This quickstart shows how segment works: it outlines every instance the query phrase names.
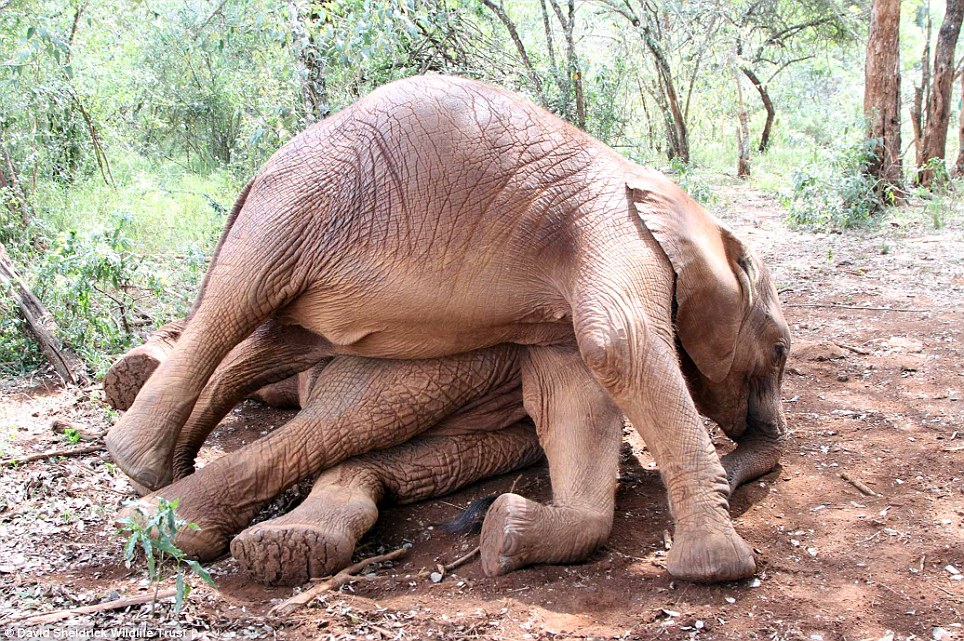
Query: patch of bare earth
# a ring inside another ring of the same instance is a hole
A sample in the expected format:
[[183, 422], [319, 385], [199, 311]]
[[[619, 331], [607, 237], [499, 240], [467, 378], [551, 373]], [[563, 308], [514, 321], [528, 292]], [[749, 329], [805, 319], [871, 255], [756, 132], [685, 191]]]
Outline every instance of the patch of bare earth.
[[[731, 505], [738, 529], [759, 553], [760, 571], [753, 580], [709, 586], [672, 581], [663, 568], [665, 531], [671, 527], [663, 489], [651, 460], [634, 434], [627, 434], [614, 530], [609, 544], [581, 565], [530, 568], [501, 578], [485, 578], [476, 559], [435, 582], [430, 574], [475, 547], [476, 536], [452, 536], [435, 528], [477, 497], [508, 490], [518, 475], [497, 478], [441, 500], [404, 508], [389, 508], [358, 551], [358, 559], [412, 543], [411, 552], [392, 566], [378, 568], [376, 577], [327, 595], [287, 618], [270, 617], [267, 611], [292, 590], [263, 588], [248, 581], [229, 558], [209, 566], [219, 589], [197, 585], [186, 611], [174, 617], [169, 604], [74, 617], [51, 628], [115, 630], [143, 623], [151, 628], [220, 638], [455, 639], [964, 639], [964, 437], [964, 366], [961, 359], [964, 306], [964, 231], [958, 216], [940, 230], [912, 221], [841, 235], [787, 230], [779, 206], [765, 195], [742, 188], [722, 189], [718, 212], [754, 246], [774, 274], [795, 340], [783, 390], [793, 435], [781, 469], [737, 491]], [[0, 631], [24, 631], [14, 618], [148, 591], [142, 569], [127, 570], [110, 521], [119, 506], [134, 495], [124, 479], [99, 453], [3, 469], [0, 487]], [[0, 444], [6, 457], [65, 446], [63, 437], [50, 432], [50, 420], [60, 416], [94, 431], [106, 429], [106, 419], [93, 394], [36, 385], [7, 389], [0, 407]], [[289, 415], [246, 403], [224, 423], [206, 456], [230, 451], [283, 421]], [[546, 469], [533, 469], [519, 478], [516, 491], [544, 501], [550, 497]]]

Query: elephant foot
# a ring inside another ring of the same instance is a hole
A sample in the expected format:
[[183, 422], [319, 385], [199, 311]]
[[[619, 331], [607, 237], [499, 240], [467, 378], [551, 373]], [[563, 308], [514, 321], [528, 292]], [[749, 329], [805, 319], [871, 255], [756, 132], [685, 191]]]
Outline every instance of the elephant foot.
[[535, 563], [569, 563], [583, 560], [608, 538], [613, 517], [569, 507], [548, 507], [515, 494], [503, 494], [493, 503], [484, 520], [480, 543], [482, 569], [489, 576], [498, 576]]
[[703, 583], [734, 581], [752, 576], [756, 571], [756, 564], [752, 550], [728, 522], [723, 526], [711, 529], [704, 525], [681, 529], [678, 525], [672, 548], [667, 555], [667, 569], [670, 574], [679, 579]]
[[293, 586], [300, 585], [311, 579], [332, 575], [350, 564], [358, 538], [349, 531], [316, 523], [294, 524], [274, 524], [267, 522], [250, 527], [231, 541], [231, 554], [239, 562], [241, 569], [261, 584]]
[[166, 353], [161, 347], [148, 343], [135, 348], [130, 351], [115, 362], [104, 377], [103, 386], [106, 401], [116, 410], [127, 411], [133, 404], [135, 397], [161, 362], [166, 357]]
[[378, 512], [374, 497], [364, 488], [351, 488], [335, 485], [326, 485], [323, 478], [302, 504], [286, 515], [252, 526], [244, 531], [231, 542], [231, 552], [242, 568], [256, 580], [267, 585], [301, 585], [310, 579], [329, 576], [349, 565], [358, 539], [377, 522]]
[[131, 480], [139, 493], [144, 489], [155, 491], [169, 485], [173, 479], [173, 463], [170, 456], [166, 458], [149, 442], [145, 442], [142, 433], [139, 438], [137, 426], [126, 428], [123, 419], [109, 430], [104, 439], [105, 446], [114, 462]]

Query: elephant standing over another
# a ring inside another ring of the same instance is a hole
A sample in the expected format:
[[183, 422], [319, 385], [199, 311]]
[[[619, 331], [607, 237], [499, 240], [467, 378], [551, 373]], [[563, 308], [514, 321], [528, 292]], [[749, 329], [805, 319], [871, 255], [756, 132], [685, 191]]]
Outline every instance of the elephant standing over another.
[[[612, 524], [621, 410], [640, 432], [658, 463], [675, 523], [675, 543], [666, 560], [671, 575], [707, 582], [742, 578], [756, 571], [752, 550], [735, 531], [727, 511], [730, 484], [695, 406], [773, 467], [785, 429], [779, 389], [790, 340], [774, 288], [764, 267], [730, 231], [659, 173], [635, 165], [601, 143], [518, 96], [480, 83], [451, 77], [419, 77], [393, 83], [297, 136], [277, 152], [241, 195], [227, 223], [184, 335], [105, 440], [116, 463], [139, 483], [155, 490], [170, 482], [178, 437], [219, 363], [248, 336], [265, 355], [282, 348], [292, 331], [321, 337], [310, 357], [300, 352], [302, 369], [334, 354], [396, 360], [447, 358], [503, 343], [520, 345], [523, 403], [534, 422], [549, 463], [554, 502], [548, 507], [513, 494], [502, 495], [487, 513], [481, 539], [483, 569], [497, 575], [531, 563], [579, 561], [607, 538]], [[374, 447], [367, 439], [347, 439], [320, 455], [326, 467]], [[402, 443], [429, 426], [413, 425], [395, 440]]]

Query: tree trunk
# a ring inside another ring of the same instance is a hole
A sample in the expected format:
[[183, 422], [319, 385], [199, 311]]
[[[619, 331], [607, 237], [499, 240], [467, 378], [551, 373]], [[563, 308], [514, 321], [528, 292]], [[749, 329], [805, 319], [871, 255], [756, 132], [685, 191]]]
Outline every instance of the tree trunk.
[[929, 187], [935, 177], [934, 159], [944, 160], [946, 151], [946, 142], [950, 113], [952, 88], [954, 77], [955, 50], [964, 17], [964, 0], [948, 0], [945, 15], [938, 36], [935, 52], [934, 69], [932, 87], [927, 106], [927, 115], [923, 138], [922, 153], [919, 169], [918, 183]]
[[775, 116], [775, 109], [766, 86], [760, 80], [751, 68], [743, 66], [741, 70], [745, 76], [749, 79], [758, 92], [767, 115], [764, 127], [761, 134], [758, 150], [761, 154], [768, 149], [770, 142], [770, 137]]
[[914, 99], [911, 109], [911, 122], [914, 136], [915, 156], [915, 163], [919, 168], [923, 163], [923, 131], [925, 120], [923, 106], [928, 100], [930, 88], [930, 77], [931, 67], [930, 56], [931, 22], [928, 5], [928, 13], [925, 34], [925, 43], [921, 58], [921, 86], [915, 86]]
[[678, 96], [669, 63], [660, 46], [653, 38], [648, 29], [643, 28], [642, 34], [644, 42], [653, 56], [659, 82], [660, 101], [664, 114], [667, 130], [668, 145], [667, 152], [670, 159], [677, 158], [684, 163], [689, 163], [690, 158], [687, 127], [680, 105]]
[[11, 214], [19, 218], [25, 228], [30, 222], [30, 217], [31, 210], [16, 168], [13, 163], [12, 158], [6, 146], [0, 143], [0, 176], [0, 189], [5, 189], [7, 193], [6, 204]]
[[540, 3], [550, 69], [557, 87], [565, 93], [568, 93], [565, 77], [561, 74], [556, 60], [551, 23], [546, 4], [546, 0], [540, 0]]
[[869, 160], [865, 169], [868, 174], [878, 178], [877, 192], [880, 197], [893, 196], [902, 183], [902, 173], [900, 131], [900, 84], [899, 39], [900, 0], [874, 0], [871, 12], [871, 22], [866, 54], [865, 78], [864, 114], [868, 124], [868, 139], [873, 141], [873, 158]]
[[555, 14], [562, 27], [565, 38], [567, 50], [567, 80], [565, 89], [567, 94], [567, 103], [569, 99], [569, 87], [572, 87], [574, 95], [576, 125], [581, 129], [585, 129], [586, 112], [582, 76], [574, 41], [575, 5], [574, 0], [568, 0], [567, 9], [568, 15], [563, 14], [562, 10], [557, 0], [550, 0]]
[[737, 146], [738, 150], [737, 173], [737, 178], [745, 178], [750, 176], [749, 137], [748, 115], [745, 107], [739, 71], [734, 67], [733, 71], [736, 84], [738, 110], [737, 115], [738, 124], [737, 131]]
[[23, 317], [26, 321], [30, 332], [37, 341], [45, 358], [66, 383], [84, 386], [90, 382], [86, 367], [81, 359], [68, 348], [63, 347], [56, 335], [56, 328], [51, 314], [28, 288], [17, 272], [2, 243], [0, 243], [0, 279], [9, 289]]
[[307, 124], [309, 125], [326, 117], [330, 110], [328, 99], [324, 62], [321, 54], [314, 40], [305, 27], [304, 22], [307, 11], [306, 3], [301, 0], [288, 0], [289, 27], [291, 32], [292, 44], [299, 81], [302, 106]]
[[[959, 176], [964, 175], [964, 109], [962, 109], [959, 118], [959, 150], [955, 165], [955, 173]], [[964, 103], [964, 83], [962, 83], [962, 95], [961, 99], [963, 105]]]
[[539, 100], [540, 105], [544, 107], [548, 106], [543, 90], [541, 79], [535, 69], [514, 23], [505, 11], [501, 5], [497, 5], [491, 0], [482, 0], [482, 3], [493, 12], [506, 29], [519, 55], [531, 84]]

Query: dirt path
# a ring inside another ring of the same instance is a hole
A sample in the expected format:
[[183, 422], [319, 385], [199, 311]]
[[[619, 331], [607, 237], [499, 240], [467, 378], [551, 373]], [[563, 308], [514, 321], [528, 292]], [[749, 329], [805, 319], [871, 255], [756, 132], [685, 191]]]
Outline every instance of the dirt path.
[[[371, 581], [329, 596], [283, 621], [264, 617], [272, 603], [292, 592], [249, 584], [229, 558], [210, 566], [220, 591], [198, 586], [181, 621], [168, 620], [167, 608], [77, 617], [74, 625], [104, 629], [147, 621], [152, 629], [176, 629], [218, 638], [531, 639], [964, 639], [964, 488], [964, 344], [964, 228], [959, 215], [938, 231], [929, 222], [898, 221], [860, 234], [820, 235], [787, 230], [778, 205], [760, 193], [723, 187], [717, 211], [761, 252], [777, 281], [795, 340], [783, 393], [793, 434], [781, 469], [737, 492], [732, 505], [738, 529], [760, 553], [761, 570], [754, 580], [708, 587], [671, 581], [663, 569], [663, 531], [671, 526], [657, 472], [636, 438], [627, 437], [614, 534], [608, 546], [582, 565], [530, 568], [496, 580], [484, 577], [476, 560], [434, 584], [427, 574], [477, 545], [474, 537], [454, 537], [434, 529], [475, 497], [508, 490], [516, 476], [499, 478], [433, 503], [387, 510], [359, 552], [362, 557], [411, 541], [412, 553]], [[123, 477], [98, 454], [3, 469], [0, 481], [0, 635], [16, 628], [5, 620], [26, 613], [94, 603], [114, 593], [132, 594], [147, 588], [142, 573], [127, 570], [108, 520], [132, 492]], [[105, 415], [89, 397], [25, 384], [6, 391], [0, 410], [0, 453], [11, 456], [65, 445], [49, 428], [52, 417], [66, 417], [95, 431], [106, 427]], [[286, 415], [247, 404], [228, 419], [208, 457], [234, 448], [283, 421]], [[546, 470], [526, 472], [516, 491], [545, 501], [549, 492]], [[845, 473], [880, 496], [867, 496], [840, 476]]]

